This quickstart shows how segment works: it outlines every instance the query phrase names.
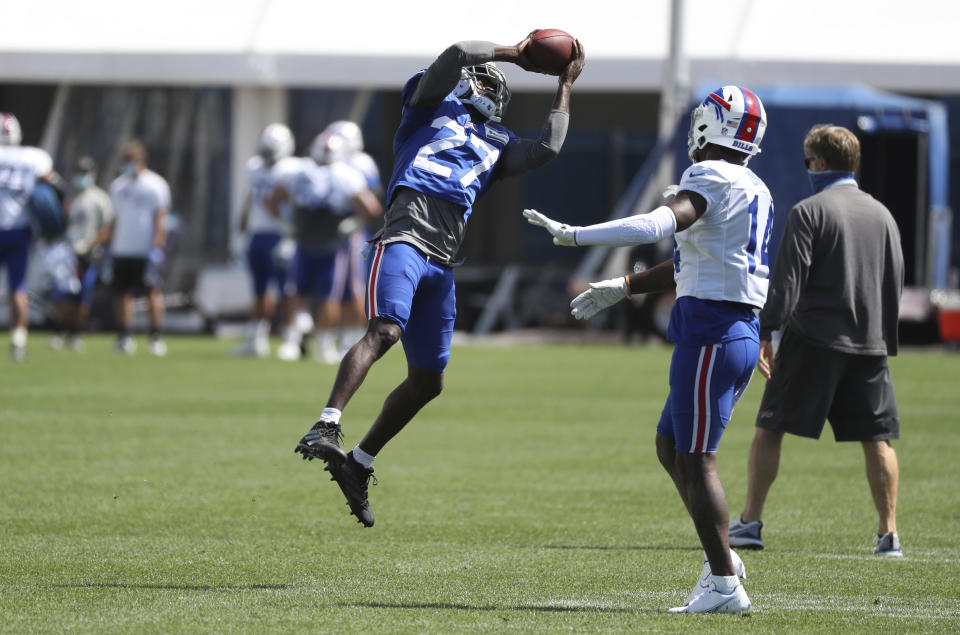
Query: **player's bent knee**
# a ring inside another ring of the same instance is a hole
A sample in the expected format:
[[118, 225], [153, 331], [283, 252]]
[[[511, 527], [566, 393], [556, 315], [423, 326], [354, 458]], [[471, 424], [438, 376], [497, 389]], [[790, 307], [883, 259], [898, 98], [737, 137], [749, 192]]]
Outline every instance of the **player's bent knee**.
[[411, 366], [408, 366], [408, 380], [421, 401], [425, 403], [435, 398], [440, 395], [443, 389], [443, 374], [438, 372], [430, 371]]

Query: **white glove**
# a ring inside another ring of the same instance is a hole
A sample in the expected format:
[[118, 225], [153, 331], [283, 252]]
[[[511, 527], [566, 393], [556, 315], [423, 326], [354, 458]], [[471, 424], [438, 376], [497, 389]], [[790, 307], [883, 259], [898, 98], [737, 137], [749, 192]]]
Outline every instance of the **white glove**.
[[560, 223], [549, 218], [537, 211], [532, 209], [524, 209], [523, 214], [530, 224], [543, 227], [552, 235], [554, 244], [560, 246], [577, 246], [575, 238], [575, 232], [579, 227]]
[[612, 279], [590, 283], [590, 288], [573, 299], [570, 304], [571, 308], [571, 314], [577, 319], [589, 319], [604, 309], [615, 304], [628, 296], [626, 277], [622, 276]]

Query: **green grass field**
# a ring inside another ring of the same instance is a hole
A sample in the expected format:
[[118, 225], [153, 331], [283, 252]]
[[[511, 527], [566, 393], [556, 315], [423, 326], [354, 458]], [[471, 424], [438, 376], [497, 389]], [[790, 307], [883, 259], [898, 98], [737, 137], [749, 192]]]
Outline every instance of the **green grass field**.
[[[545, 346], [455, 348], [444, 393], [377, 457], [378, 486], [370, 488], [377, 526], [367, 530], [357, 524], [319, 462], [302, 462], [291, 450], [322, 409], [335, 369], [317, 364], [227, 359], [230, 342], [196, 338], [171, 338], [169, 358], [155, 360], [142, 351], [132, 358], [113, 356], [107, 337], [90, 337], [86, 354], [49, 351], [43, 334], [34, 334], [27, 364], [0, 361], [0, 632], [443, 632], [480, 631], [953, 632], [960, 631], [960, 461], [960, 355], [912, 350], [891, 361], [901, 410], [899, 529], [906, 556], [902, 560], [878, 559], [871, 552], [876, 523], [859, 445], [789, 438], [765, 514], [765, 552], [742, 551], [754, 611], [748, 616], [673, 616], [664, 611], [682, 602], [700, 571], [701, 557], [694, 530], [653, 450], [654, 429], [666, 391], [667, 347]], [[745, 496], [746, 458], [762, 382], [755, 377], [720, 446], [720, 468], [732, 514], [739, 512]], [[402, 353], [395, 349], [375, 367], [343, 418], [346, 442], [352, 448], [405, 368]]]

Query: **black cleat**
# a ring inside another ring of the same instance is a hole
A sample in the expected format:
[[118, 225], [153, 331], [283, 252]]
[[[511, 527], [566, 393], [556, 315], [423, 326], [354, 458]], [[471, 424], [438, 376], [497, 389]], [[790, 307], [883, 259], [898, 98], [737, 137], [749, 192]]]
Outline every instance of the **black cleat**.
[[332, 479], [337, 483], [347, 500], [351, 513], [357, 517], [359, 522], [366, 527], [372, 527], [374, 523], [374, 517], [368, 501], [368, 484], [371, 478], [377, 484], [373, 469], [365, 467], [355, 460], [351, 452], [345, 456], [343, 461], [328, 461], [325, 470], [330, 472]]
[[347, 457], [346, 453], [341, 449], [339, 444], [342, 439], [341, 426], [337, 423], [320, 420], [304, 435], [295, 448], [295, 453], [300, 453], [304, 460], [320, 459], [327, 462], [343, 463]]

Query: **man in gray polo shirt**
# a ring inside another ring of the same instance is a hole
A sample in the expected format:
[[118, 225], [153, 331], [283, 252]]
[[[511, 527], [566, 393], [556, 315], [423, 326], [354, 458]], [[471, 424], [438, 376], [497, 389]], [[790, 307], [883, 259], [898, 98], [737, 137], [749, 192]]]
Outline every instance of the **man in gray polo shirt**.
[[[899, 473], [896, 454], [888, 441], [899, 438], [899, 414], [886, 356], [896, 354], [899, 303], [903, 282], [903, 258], [898, 228], [889, 210], [858, 187], [854, 175], [859, 168], [860, 146], [854, 133], [835, 125], [815, 125], [804, 140], [805, 162], [816, 194], [799, 202], [790, 212], [774, 266], [766, 303], [760, 315], [760, 354], [757, 367], [767, 379], [749, 457], [747, 500], [742, 515], [729, 523], [730, 546], [763, 549], [761, 513], [768, 492], [777, 474], [784, 432], [817, 439], [827, 419], [837, 441], [860, 441], [863, 447], [868, 481], [879, 517], [875, 554], [887, 556], [902, 556], [896, 529], [895, 513]], [[781, 328], [783, 335], [775, 358], [771, 343], [771, 332]]]

